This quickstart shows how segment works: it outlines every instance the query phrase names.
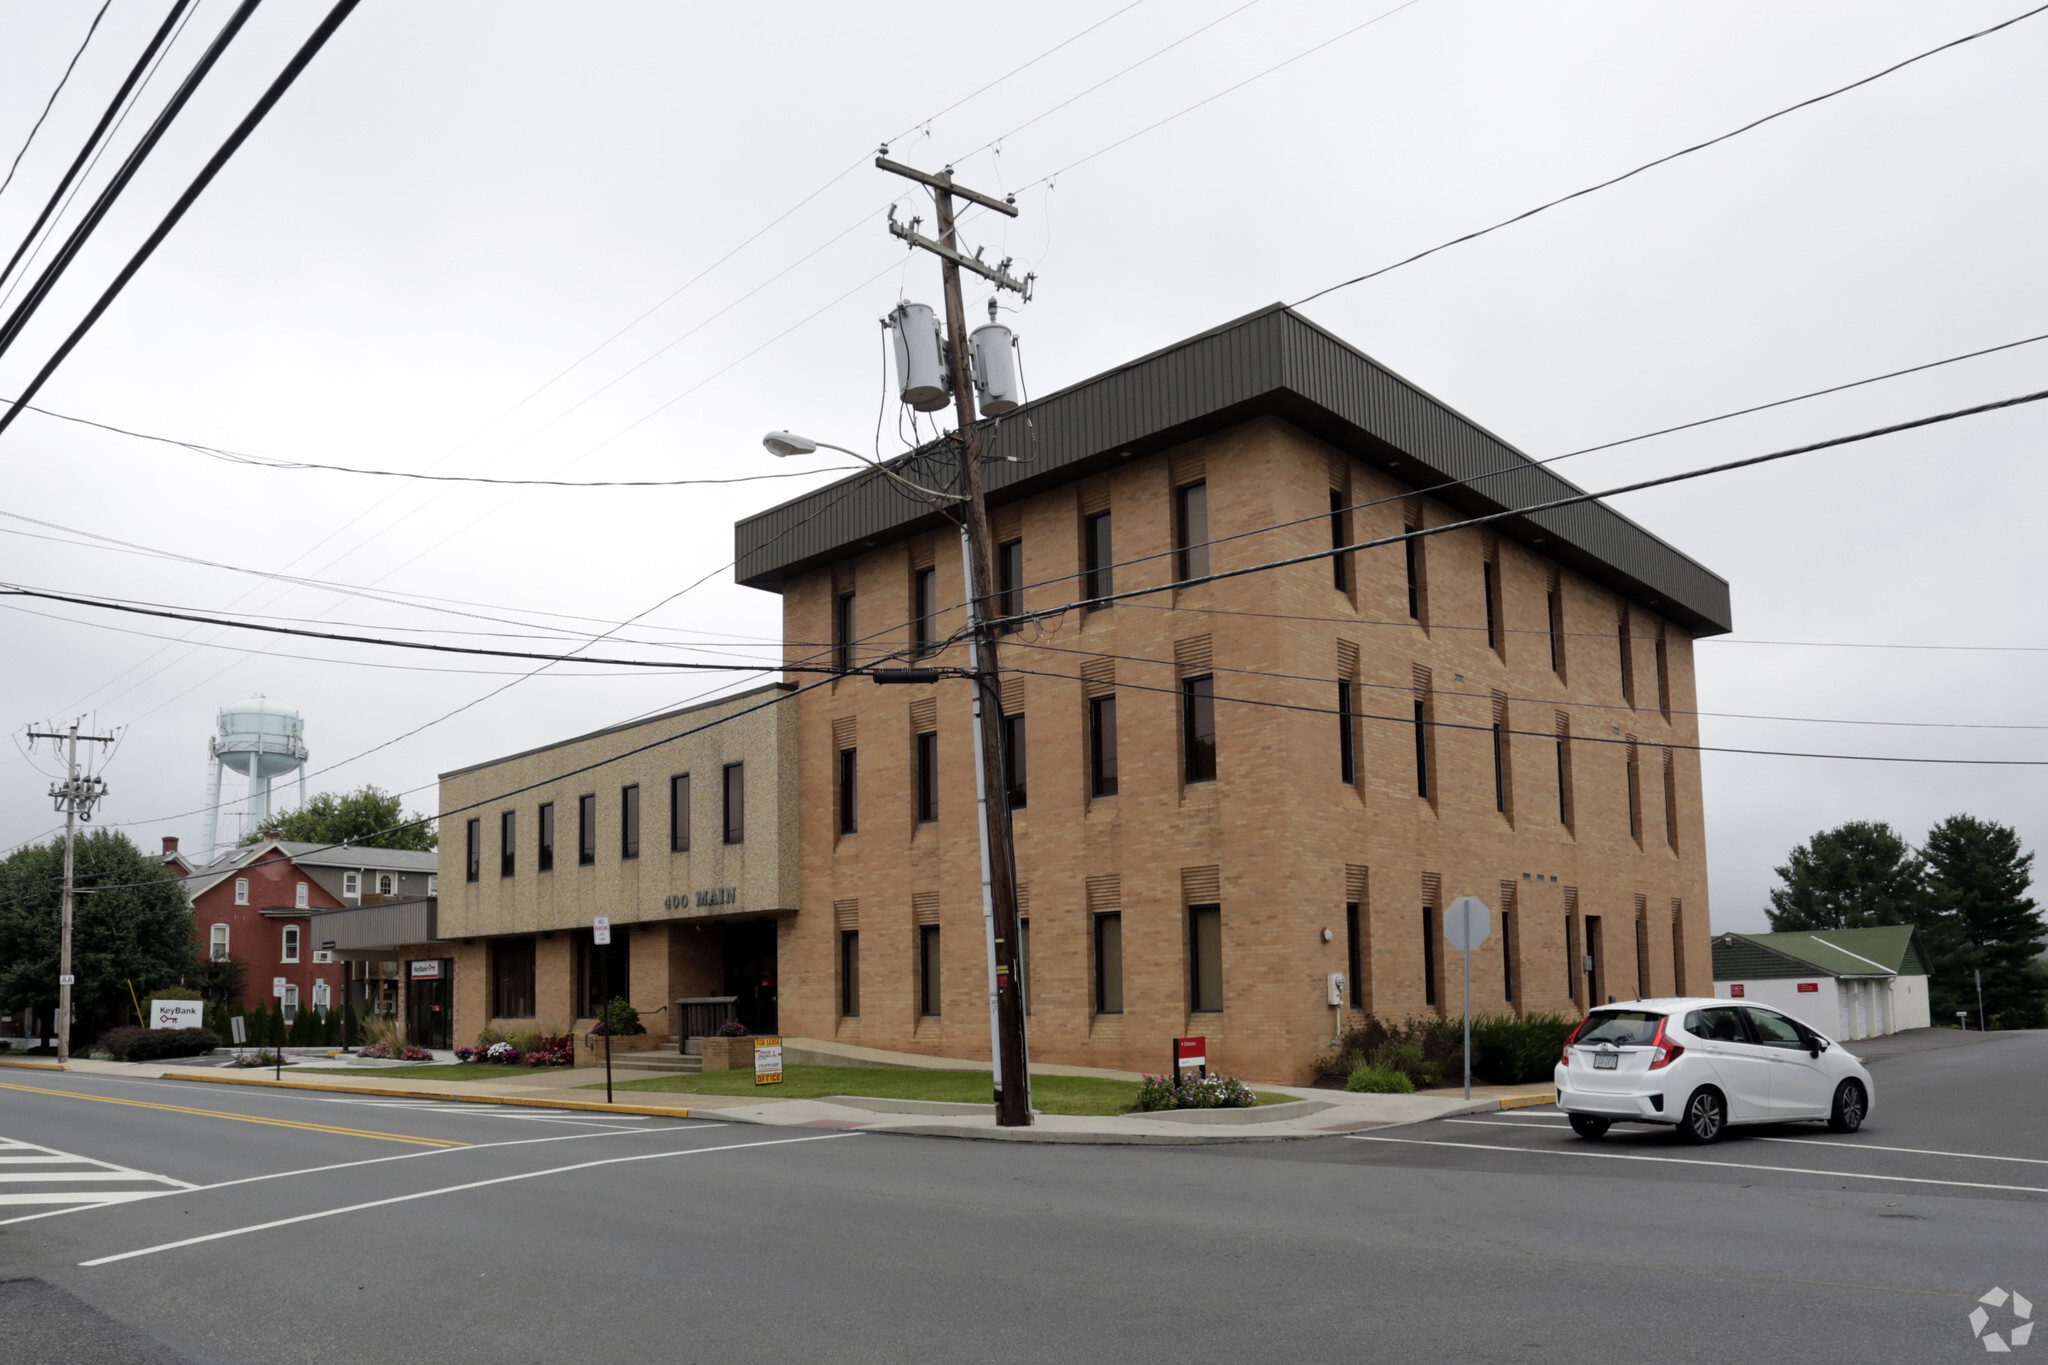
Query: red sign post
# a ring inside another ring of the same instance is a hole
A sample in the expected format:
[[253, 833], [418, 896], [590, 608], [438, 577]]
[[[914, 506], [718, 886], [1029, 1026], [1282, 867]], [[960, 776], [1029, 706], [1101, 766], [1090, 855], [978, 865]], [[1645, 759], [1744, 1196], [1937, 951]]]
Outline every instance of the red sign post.
[[1176, 1081], [1183, 1070], [1196, 1068], [1206, 1080], [1206, 1040], [1202, 1037], [1188, 1037], [1173, 1039], [1174, 1062], [1173, 1073]]

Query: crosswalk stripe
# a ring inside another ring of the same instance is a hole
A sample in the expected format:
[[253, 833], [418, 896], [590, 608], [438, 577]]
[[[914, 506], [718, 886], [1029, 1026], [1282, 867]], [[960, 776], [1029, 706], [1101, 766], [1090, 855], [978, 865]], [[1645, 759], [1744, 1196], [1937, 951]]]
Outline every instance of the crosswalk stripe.
[[172, 1191], [107, 1191], [93, 1193], [71, 1192], [47, 1192], [27, 1194], [0, 1194], [0, 1206], [44, 1205], [73, 1203], [82, 1204], [110, 1204], [159, 1197]]

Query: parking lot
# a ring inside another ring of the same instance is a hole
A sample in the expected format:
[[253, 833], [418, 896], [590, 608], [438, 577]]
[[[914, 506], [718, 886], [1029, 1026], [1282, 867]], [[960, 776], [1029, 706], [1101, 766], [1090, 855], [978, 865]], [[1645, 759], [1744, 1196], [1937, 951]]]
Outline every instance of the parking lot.
[[1815, 1126], [1738, 1130], [1710, 1148], [1681, 1147], [1661, 1130], [1617, 1128], [1598, 1142], [1576, 1138], [1553, 1110], [1510, 1111], [1308, 1141], [1202, 1148], [1017, 1145], [12, 1071], [0, 1083], [0, 1359], [91, 1361], [408, 1360], [430, 1350], [453, 1359], [554, 1360], [611, 1354], [675, 1360], [1252, 1360], [1337, 1353], [1400, 1360], [1723, 1360], [1796, 1356], [1914, 1361], [1984, 1354], [1967, 1316], [1993, 1287], [2048, 1298], [2048, 1102], [2034, 1078], [2048, 1065], [2048, 1035], [1940, 1035], [1870, 1048], [1879, 1108], [1863, 1132], [1840, 1137]]

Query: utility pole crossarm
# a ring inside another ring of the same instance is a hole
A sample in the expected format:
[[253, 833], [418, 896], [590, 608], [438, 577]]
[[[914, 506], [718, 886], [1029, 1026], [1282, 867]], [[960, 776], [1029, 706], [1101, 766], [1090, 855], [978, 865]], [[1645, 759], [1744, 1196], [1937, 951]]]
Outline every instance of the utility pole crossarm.
[[961, 187], [952, 182], [950, 168], [936, 176], [904, 165], [878, 155], [875, 164], [883, 170], [921, 183], [935, 190], [951, 194], [1010, 217], [1018, 217], [1018, 211], [1014, 204]]
[[1018, 281], [1000, 266], [990, 267], [975, 257], [966, 255], [918, 233], [912, 228], [897, 222], [892, 216], [888, 224], [890, 232], [914, 246], [930, 252], [955, 265], [988, 279], [1000, 288], [1007, 288], [1029, 299], [1029, 279]]

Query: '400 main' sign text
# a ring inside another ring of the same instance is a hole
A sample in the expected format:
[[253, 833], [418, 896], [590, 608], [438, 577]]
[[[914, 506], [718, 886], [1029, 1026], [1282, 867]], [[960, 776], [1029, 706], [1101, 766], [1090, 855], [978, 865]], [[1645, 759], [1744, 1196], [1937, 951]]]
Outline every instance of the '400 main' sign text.
[[737, 887], [726, 887], [695, 891], [693, 900], [691, 892], [667, 896], [663, 903], [664, 910], [674, 910], [693, 907], [706, 908], [737, 904]]

